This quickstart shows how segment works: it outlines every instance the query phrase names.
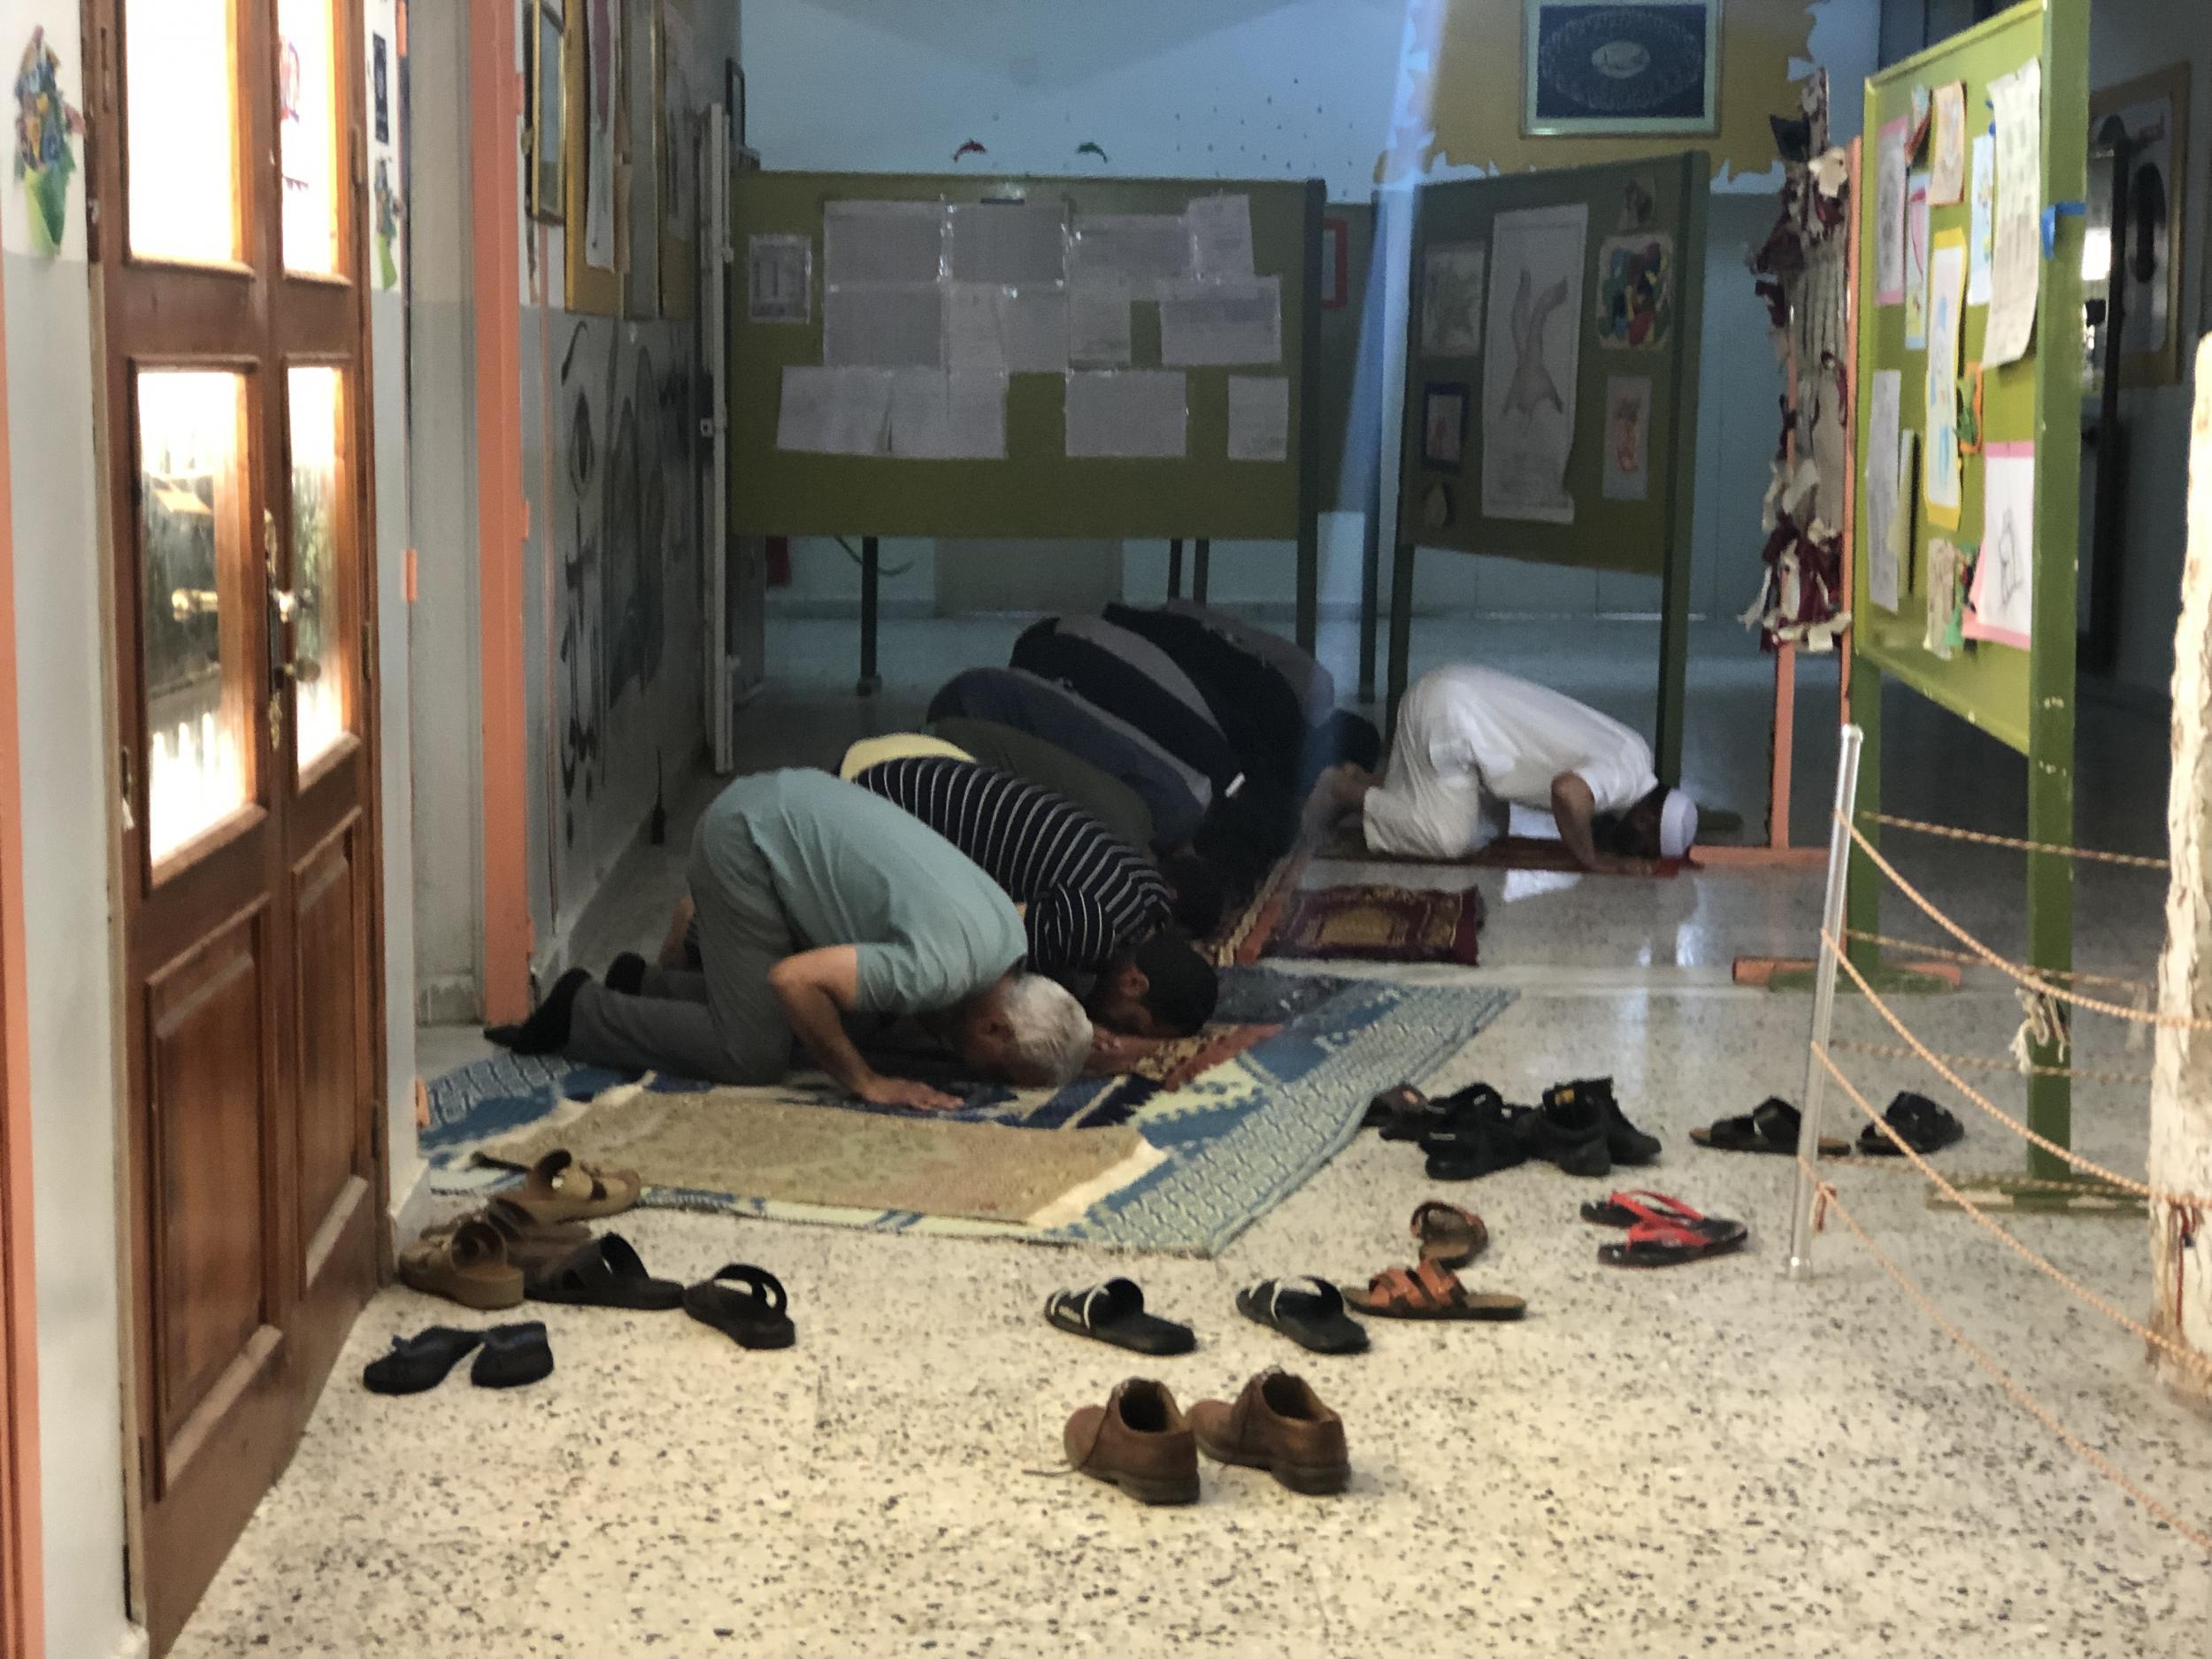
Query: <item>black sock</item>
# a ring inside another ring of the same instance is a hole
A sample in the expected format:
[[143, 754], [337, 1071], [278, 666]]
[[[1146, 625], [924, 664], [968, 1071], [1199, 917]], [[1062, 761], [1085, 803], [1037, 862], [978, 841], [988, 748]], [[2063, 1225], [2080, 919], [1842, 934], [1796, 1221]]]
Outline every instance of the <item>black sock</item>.
[[571, 969], [558, 979], [535, 1011], [522, 1024], [485, 1028], [486, 1038], [518, 1054], [534, 1056], [557, 1053], [568, 1041], [572, 1007], [576, 995], [593, 977], [585, 969]]
[[641, 995], [643, 979], [649, 965], [642, 956], [634, 952], [624, 952], [616, 957], [608, 968], [603, 977], [603, 983], [609, 990], [628, 995]]

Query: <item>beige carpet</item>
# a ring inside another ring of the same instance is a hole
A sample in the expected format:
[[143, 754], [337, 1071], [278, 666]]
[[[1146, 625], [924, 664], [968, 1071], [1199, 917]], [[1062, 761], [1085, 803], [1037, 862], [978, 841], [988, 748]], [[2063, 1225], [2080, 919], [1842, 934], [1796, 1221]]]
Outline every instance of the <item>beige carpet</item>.
[[880, 1115], [817, 1102], [803, 1086], [656, 1094], [630, 1084], [587, 1102], [572, 1102], [523, 1133], [485, 1143], [478, 1150], [490, 1157], [526, 1164], [554, 1148], [566, 1148], [583, 1162], [636, 1170], [646, 1184], [835, 1209], [914, 1212], [1004, 1222], [1025, 1222], [1056, 1210], [1073, 1196], [1112, 1190], [1157, 1159], [1133, 1126], [1050, 1130]]

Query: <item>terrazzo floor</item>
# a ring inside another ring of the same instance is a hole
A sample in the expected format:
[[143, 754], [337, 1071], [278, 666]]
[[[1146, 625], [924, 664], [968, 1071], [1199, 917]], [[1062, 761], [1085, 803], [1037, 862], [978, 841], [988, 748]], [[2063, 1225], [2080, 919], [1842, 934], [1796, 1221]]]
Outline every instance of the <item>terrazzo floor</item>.
[[[661, 1274], [695, 1279], [733, 1258], [766, 1265], [791, 1287], [800, 1344], [785, 1354], [745, 1354], [687, 1317], [545, 1307], [558, 1369], [533, 1389], [494, 1394], [456, 1377], [413, 1400], [368, 1395], [357, 1374], [397, 1333], [486, 1319], [395, 1287], [360, 1319], [292, 1469], [268, 1496], [174, 1653], [480, 1659], [672, 1655], [1458, 1655], [2200, 1656], [2212, 1623], [2212, 1562], [2080, 1463], [1904, 1299], [1850, 1233], [1831, 1223], [1805, 1281], [1782, 1276], [1793, 1164], [1694, 1148], [1689, 1127], [1801, 1087], [1809, 1000], [1730, 986], [1735, 952], [1806, 949], [1817, 879], [1710, 872], [1669, 884], [1479, 876], [1492, 907], [1483, 968], [1384, 971], [1515, 984], [1520, 1000], [1430, 1082], [1440, 1089], [1479, 1077], [1525, 1100], [1556, 1079], [1610, 1071], [1632, 1117], [1665, 1139], [1662, 1164], [1629, 1179], [1751, 1223], [1747, 1255], [1650, 1275], [1601, 1268], [1577, 1206], [1607, 1187], [1537, 1167], [1448, 1187], [1426, 1181], [1416, 1150], [1365, 1136], [1214, 1261], [1144, 1258], [638, 1211], [616, 1224]], [[1842, 1201], [1956, 1325], [2086, 1441], [2201, 1528], [2212, 1524], [2212, 1428], [2151, 1377], [2139, 1341], [2033, 1271], [1892, 1166], [1835, 1165]], [[1182, 1400], [1226, 1396], [1270, 1363], [1301, 1371], [1348, 1421], [1356, 1479], [1340, 1499], [1297, 1498], [1258, 1471], [1207, 1467], [1198, 1507], [1154, 1511], [1058, 1469], [1061, 1422], [1133, 1371], [1160, 1376]], [[1235, 1315], [1233, 1290], [1257, 1277], [1306, 1271], [1348, 1281], [1407, 1259], [1407, 1213], [1432, 1194], [1478, 1209], [1494, 1237], [1467, 1282], [1528, 1298], [1524, 1325], [1432, 1328], [1375, 1322], [1366, 1356], [1312, 1357]], [[1039, 1315], [1048, 1292], [1133, 1271], [1156, 1309], [1197, 1327], [1196, 1354], [1149, 1363], [1056, 1333]], [[2131, 1314], [2149, 1300], [2139, 1221], [2023, 1216], [2005, 1225]], [[2139, 846], [2162, 811], [2162, 745], [2121, 722], [2093, 764], [2122, 768], [2139, 742], [2154, 757], [2111, 788], [2084, 788], [2085, 841]], [[2156, 951], [2156, 878], [2085, 882], [2083, 958], [2142, 972]], [[680, 866], [666, 850], [633, 859], [577, 936], [586, 961], [654, 935]], [[2000, 1055], [2019, 1016], [2005, 988], [1973, 979], [1961, 995], [1912, 1000], [1906, 1016], [1940, 1049]], [[2016, 873], [1931, 848], [1912, 868], [1972, 926], [2016, 929]], [[2076, 1145], [2124, 1171], [2143, 1165], [2143, 1089], [2100, 1084], [2078, 1094]], [[1971, 757], [1901, 771], [1892, 782], [2001, 827], [2007, 774]], [[792, 749], [759, 761], [812, 759], [851, 723], [888, 730], [904, 694], [895, 674], [885, 703], [865, 710], [780, 690], [808, 721], [762, 718]], [[1969, 1138], [1938, 1161], [1954, 1173], [2016, 1169], [2017, 1142], [1949, 1095]], [[1876, 1102], [1917, 1078], [1907, 1064], [1853, 1056], [1850, 1069]], [[2111, 1029], [2082, 1029], [2083, 1065], [2147, 1070]], [[1872, 1013], [1846, 999], [1837, 1036], [1882, 1041]], [[1309, 880], [1407, 879], [1404, 870], [1328, 865]], [[466, 1058], [474, 1039], [442, 1033], [425, 1056]], [[2016, 1112], [2018, 1079], [2000, 1079], [1992, 1096]]]

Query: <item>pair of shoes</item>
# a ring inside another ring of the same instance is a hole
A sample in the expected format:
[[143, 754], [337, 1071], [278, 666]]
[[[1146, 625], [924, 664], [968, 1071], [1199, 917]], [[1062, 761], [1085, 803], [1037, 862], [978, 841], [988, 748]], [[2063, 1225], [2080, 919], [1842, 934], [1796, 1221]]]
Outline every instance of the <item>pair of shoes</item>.
[[1650, 1268], [1679, 1264], [1741, 1250], [1748, 1239], [1745, 1224], [1730, 1218], [1709, 1217], [1671, 1195], [1642, 1189], [1613, 1192], [1605, 1201], [1587, 1202], [1581, 1207], [1582, 1218], [1595, 1225], [1627, 1229], [1625, 1242], [1600, 1246], [1597, 1257], [1601, 1264], [1627, 1268]]
[[1610, 1077], [1558, 1083], [1545, 1092], [1540, 1108], [1516, 1118], [1514, 1125], [1528, 1157], [1554, 1164], [1566, 1173], [1602, 1179], [1617, 1164], [1639, 1166], [1655, 1162], [1662, 1149], [1659, 1140], [1640, 1131], [1626, 1119], [1615, 1099]]
[[[1118, 1278], [1086, 1289], [1056, 1291], [1044, 1305], [1044, 1317], [1058, 1329], [1156, 1357], [1192, 1352], [1196, 1344], [1192, 1327], [1148, 1313], [1142, 1290], [1133, 1279]], [[1280, 1332], [1311, 1351], [1332, 1354], [1356, 1353], [1368, 1347], [1366, 1332], [1345, 1315], [1343, 1299], [1334, 1286], [1317, 1278], [1262, 1281], [1237, 1294], [1236, 1306], [1246, 1317]]]
[[440, 1384], [464, 1356], [481, 1346], [471, 1371], [471, 1381], [479, 1387], [504, 1388], [524, 1386], [540, 1380], [553, 1371], [553, 1358], [542, 1322], [495, 1325], [481, 1332], [433, 1325], [411, 1337], [394, 1338], [391, 1352], [365, 1366], [362, 1379], [368, 1390], [390, 1396], [426, 1392]]
[[1502, 1098], [1488, 1083], [1476, 1082], [1440, 1099], [1432, 1099], [1410, 1083], [1403, 1083], [1376, 1095], [1371, 1102], [1362, 1125], [1376, 1128], [1385, 1141], [1424, 1141], [1431, 1135], [1447, 1132], [1463, 1120], [1504, 1107]]
[[1532, 1114], [1530, 1108], [1508, 1104], [1492, 1089], [1471, 1100], [1466, 1107], [1421, 1137], [1420, 1147], [1426, 1156], [1425, 1172], [1433, 1180], [1454, 1181], [1472, 1179], [1525, 1164], [1531, 1156], [1523, 1124]]
[[1195, 1503], [1200, 1494], [1197, 1452], [1223, 1463], [1267, 1469], [1286, 1489], [1315, 1496], [1340, 1493], [1350, 1480], [1343, 1421], [1302, 1379], [1275, 1370], [1251, 1378], [1235, 1402], [1194, 1402], [1187, 1418], [1164, 1384], [1134, 1378], [1116, 1386], [1103, 1406], [1083, 1407], [1070, 1417], [1064, 1432], [1064, 1449], [1076, 1471], [1115, 1486], [1144, 1503], [1158, 1505]]
[[[1709, 1149], [1796, 1156], [1802, 1119], [1798, 1109], [1779, 1096], [1770, 1096], [1747, 1114], [1721, 1118], [1708, 1126], [1693, 1128], [1689, 1133], [1694, 1143]], [[1818, 1156], [1837, 1157], [1848, 1156], [1852, 1148], [1848, 1141], [1824, 1137], [1819, 1141]]]

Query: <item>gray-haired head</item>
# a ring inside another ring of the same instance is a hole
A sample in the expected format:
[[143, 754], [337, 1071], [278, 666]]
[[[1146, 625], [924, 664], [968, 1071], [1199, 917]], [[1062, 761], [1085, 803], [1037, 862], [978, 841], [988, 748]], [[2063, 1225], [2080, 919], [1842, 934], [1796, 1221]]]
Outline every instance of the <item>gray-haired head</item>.
[[1024, 1087], [1060, 1087], [1079, 1077], [1088, 1058], [1093, 1037], [1092, 1023], [1078, 1000], [1056, 982], [1035, 974], [1009, 973], [966, 1007], [961, 1022], [962, 1052], [971, 1064]]

